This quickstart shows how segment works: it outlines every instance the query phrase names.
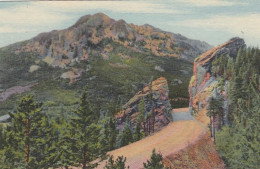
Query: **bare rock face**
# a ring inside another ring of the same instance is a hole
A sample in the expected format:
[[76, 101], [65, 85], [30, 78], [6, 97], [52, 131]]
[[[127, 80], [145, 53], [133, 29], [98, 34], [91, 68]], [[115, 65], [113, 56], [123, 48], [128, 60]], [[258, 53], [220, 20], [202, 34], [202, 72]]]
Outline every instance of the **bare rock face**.
[[[225, 106], [228, 102], [226, 95], [227, 95], [227, 89], [228, 81], [225, 82], [224, 90], [223, 93], [219, 93], [218, 89], [216, 87], [218, 83], [216, 78], [215, 76], [211, 71], [211, 66], [214, 59], [214, 58], [219, 57], [222, 55], [225, 56], [235, 58], [240, 48], [245, 46], [245, 43], [243, 39], [239, 38], [232, 38], [231, 40], [212, 49], [202, 54], [202, 55], [195, 59], [194, 64], [193, 71], [193, 75], [190, 81], [189, 88], [190, 100], [189, 104], [191, 109], [190, 108], [191, 112], [193, 108], [196, 112], [203, 111], [205, 112], [208, 105], [208, 101], [210, 97], [214, 97], [219, 94], [223, 94], [225, 101]], [[206, 119], [201, 120], [206, 123]]]
[[[152, 82], [152, 90], [150, 93], [150, 85], [146, 86], [133, 97], [123, 106], [123, 110], [116, 116], [119, 129], [123, 128], [124, 124], [124, 123], [128, 117], [131, 121], [131, 125], [134, 127], [136, 124], [137, 117], [139, 113], [138, 106], [141, 100], [144, 99], [145, 111], [146, 116], [148, 113], [153, 111], [155, 116], [155, 120], [154, 129], [155, 132], [160, 130], [161, 128], [165, 126], [172, 120], [170, 112], [171, 112], [171, 104], [170, 104], [168, 96], [169, 92], [167, 80], [163, 77], [161, 77], [156, 80]], [[152, 94], [152, 100], [151, 102], [149, 98], [150, 94]]]
[[28, 43], [17, 48], [15, 52], [17, 54], [24, 52], [34, 52], [39, 53], [42, 59], [48, 60], [48, 64], [52, 66], [56, 66], [64, 68], [68, 65], [73, 62], [87, 59], [93, 52], [102, 55], [107, 55], [109, 53], [104, 46], [108, 41], [116, 43], [134, 51], [142, 52], [143, 51], [150, 50], [154, 55], [162, 57], [169, 57], [182, 58], [191, 62], [198, 55], [208, 50], [211, 46], [204, 42], [201, 42], [197, 40], [191, 40], [179, 34], [175, 34], [163, 31], [150, 25], [142, 25], [140, 26], [126, 23], [124, 20], [115, 20], [102, 13], [98, 13], [93, 15], [87, 15], [82, 17], [72, 26], [63, 30], [56, 30], [46, 33], [42, 33], [28, 41]]

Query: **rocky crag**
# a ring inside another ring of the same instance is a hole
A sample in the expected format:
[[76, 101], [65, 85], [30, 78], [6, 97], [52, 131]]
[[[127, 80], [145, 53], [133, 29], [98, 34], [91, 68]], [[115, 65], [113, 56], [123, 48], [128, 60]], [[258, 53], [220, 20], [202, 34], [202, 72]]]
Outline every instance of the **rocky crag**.
[[219, 58], [221, 56], [229, 57], [234, 58], [236, 57], [240, 48], [245, 46], [244, 40], [239, 38], [232, 38], [231, 40], [208, 51], [202, 54], [202, 55], [195, 59], [194, 64], [193, 71], [193, 75], [190, 82], [189, 87], [190, 100], [189, 103], [191, 113], [197, 113], [197, 118], [202, 122], [207, 125], [209, 123], [209, 119], [206, 115], [208, 105], [210, 97], [215, 97], [221, 94], [224, 98], [224, 108], [225, 112], [224, 117], [225, 122], [228, 123], [228, 108], [229, 102], [227, 97], [227, 93], [228, 79], [224, 83], [224, 90], [220, 92], [218, 85], [220, 79], [216, 77], [212, 70], [212, 63], [215, 58]]
[[74, 62], [78, 62], [81, 60], [86, 60], [91, 54], [96, 53], [100, 54], [105, 59], [109, 58], [109, 53], [116, 50], [111, 44], [104, 43], [107, 41], [118, 43], [134, 51], [143, 52], [148, 50], [154, 54], [154, 55], [163, 57], [165, 56], [185, 59], [191, 61], [198, 55], [212, 47], [209, 44], [196, 40], [189, 39], [179, 34], [175, 34], [163, 31], [150, 25], [144, 25], [140, 26], [126, 23], [124, 20], [115, 20], [102, 13], [98, 13], [93, 15], [87, 15], [82, 17], [72, 26], [63, 30], [56, 30], [46, 33], [42, 33], [30, 40], [23, 46], [18, 46], [16, 53], [25, 52], [35, 52], [39, 53], [45, 62], [53, 66], [66, 67]]
[[[169, 92], [167, 80], [163, 77], [161, 77], [154, 81], [153, 81], [151, 85], [146, 86], [133, 97], [123, 106], [123, 110], [116, 116], [119, 129], [123, 128], [127, 120], [128, 119], [129, 119], [132, 127], [136, 125], [137, 118], [140, 113], [140, 110], [138, 110], [138, 106], [142, 99], [144, 99], [144, 109], [145, 115], [146, 117], [150, 116], [147, 114], [151, 113], [148, 124], [153, 125], [154, 125], [154, 132], [158, 131], [163, 127], [167, 125], [172, 120], [171, 113], [171, 104], [170, 104], [168, 96]], [[152, 99], [148, 98], [152, 95]], [[152, 91], [149, 90], [152, 89]], [[154, 114], [152, 114], [153, 111]]]

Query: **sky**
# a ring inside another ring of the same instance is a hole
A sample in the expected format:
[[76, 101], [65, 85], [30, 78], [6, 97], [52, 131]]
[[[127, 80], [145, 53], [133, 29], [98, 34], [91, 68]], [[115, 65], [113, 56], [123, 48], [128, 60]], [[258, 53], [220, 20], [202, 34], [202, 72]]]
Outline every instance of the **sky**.
[[133, 23], [138, 25], [149, 24], [159, 28], [163, 30], [175, 33], [179, 33], [189, 38], [204, 41], [214, 46], [218, 45], [227, 41], [233, 37], [239, 37], [244, 38], [248, 46], [260, 46], [260, 0], [188, 0], [136, 1], [46, 1], [37, 2], [29, 1], [22, 1], [8, 2], [0, 0], [0, 47], [6, 46], [13, 43], [29, 39], [43, 32], [48, 32], [52, 30], [58, 30], [67, 28], [74, 24], [81, 16], [89, 14], [94, 14], [98, 12], [102, 12], [112, 18], [117, 20], [122, 19], [129, 23]]

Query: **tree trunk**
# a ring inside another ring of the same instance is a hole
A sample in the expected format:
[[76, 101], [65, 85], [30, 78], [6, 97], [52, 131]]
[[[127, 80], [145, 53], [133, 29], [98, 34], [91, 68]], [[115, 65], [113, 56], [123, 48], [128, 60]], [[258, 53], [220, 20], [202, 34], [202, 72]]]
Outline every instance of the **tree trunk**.
[[143, 126], [144, 130], [144, 133], [146, 137], [146, 129], [145, 120], [143, 123], [144, 128]]
[[247, 125], [247, 121], [245, 117], [244, 119], [244, 127], [245, 129]]
[[27, 136], [26, 141], [26, 164], [28, 164], [29, 160], [29, 156], [30, 148], [29, 143], [30, 135], [29, 131], [30, 133], [30, 123], [29, 119], [30, 118], [26, 119], [26, 127], [27, 125], [26, 130], [26, 138]]
[[225, 125], [224, 114], [224, 109], [222, 112], [222, 126]]
[[215, 121], [215, 117], [213, 115], [213, 132], [214, 134], [213, 135], [214, 137], [213, 138], [215, 144], [216, 133], [215, 135], [215, 127], [214, 123]]
[[149, 136], [151, 132], [151, 117], [149, 117]]
[[84, 145], [83, 150], [83, 156], [82, 169], [86, 169], [86, 164], [87, 160], [86, 159], [86, 145]]
[[[236, 116], [239, 117], [238, 114], [238, 103], [236, 103]], [[241, 123], [241, 118], [240, 121]]]
[[152, 113], [153, 117], [153, 123], [152, 126], [153, 124], [152, 128], [154, 134], [154, 129], [155, 121], [155, 117], [154, 108]]
[[230, 103], [228, 106], [228, 115], [227, 119], [228, 117], [228, 121], [229, 123], [231, 119], [230, 110]]
[[149, 118], [147, 118], [147, 130], [148, 136], [150, 134], [149, 129], [149, 124], [150, 126], [149, 122]]
[[211, 137], [213, 137], [212, 128], [212, 119], [210, 115], [210, 129]]
[[147, 134], [149, 134], [148, 129], [148, 117], [146, 120], [146, 128]]

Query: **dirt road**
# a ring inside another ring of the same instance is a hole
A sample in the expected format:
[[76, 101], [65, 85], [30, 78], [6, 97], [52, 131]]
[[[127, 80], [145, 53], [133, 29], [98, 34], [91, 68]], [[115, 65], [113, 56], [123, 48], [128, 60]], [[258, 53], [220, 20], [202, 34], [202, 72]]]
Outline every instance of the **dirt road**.
[[[143, 162], [146, 162], [150, 157], [151, 153], [154, 148], [158, 151], [162, 153], [163, 157], [174, 153], [184, 148], [189, 144], [193, 143], [200, 138], [199, 137], [205, 133], [205, 129], [203, 125], [193, 118], [188, 112], [189, 108], [184, 108], [180, 109], [173, 109], [172, 114], [174, 121], [167, 126], [159, 132], [151, 136], [145, 138], [139, 141], [108, 153], [111, 154], [115, 157], [123, 155], [127, 158], [127, 165], [130, 166], [130, 169], [138, 169], [143, 167]], [[105, 164], [103, 163], [97, 168], [103, 169]]]

